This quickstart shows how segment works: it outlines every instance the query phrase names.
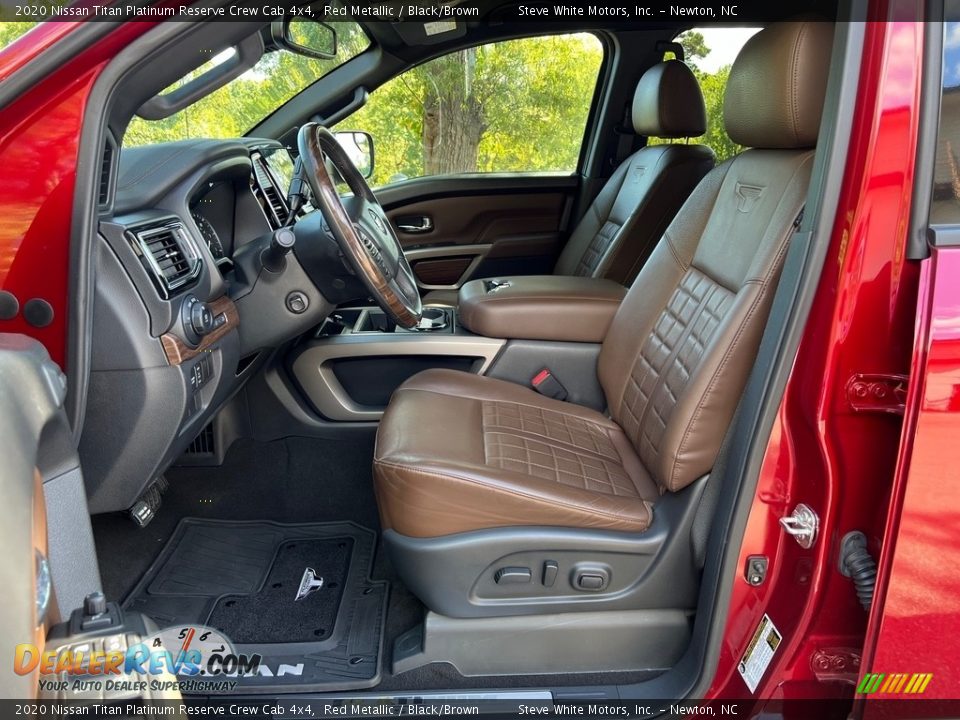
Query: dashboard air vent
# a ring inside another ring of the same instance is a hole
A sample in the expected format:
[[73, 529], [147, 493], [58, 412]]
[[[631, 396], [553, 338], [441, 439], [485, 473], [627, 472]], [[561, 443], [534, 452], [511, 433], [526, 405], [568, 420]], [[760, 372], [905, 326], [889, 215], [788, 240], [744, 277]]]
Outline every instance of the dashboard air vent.
[[199, 275], [202, 264], [199, 256], [182, 223], [175, 221], [159, 226], [134, 230], [133, 234], [143, 262], [153, 277], [160, 291], [165, 297], [169, 297], [177, 290], [185, 286]]
[[289, 211], [283, 198], [266, 166], [264, 159], [261, 155], [255, 154], [252, 159], [256, 186], [261, 195], [264, 206], [264, 210], [273, 227], [278, 228], [286, 224], [289, 215]]

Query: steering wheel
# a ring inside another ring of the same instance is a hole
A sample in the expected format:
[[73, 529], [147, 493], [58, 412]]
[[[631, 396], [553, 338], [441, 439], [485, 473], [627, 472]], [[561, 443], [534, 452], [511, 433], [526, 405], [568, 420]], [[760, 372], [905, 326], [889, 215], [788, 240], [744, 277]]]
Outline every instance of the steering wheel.
[[[363, 177], [344, 149], [329, 130], [317, 123], [306, 123], [299, 129], [298, 147], [304, 173], [313, 193], [314, 200], [327, 222], [331, 232], [351, 266], [380, 307], [399, 325], [406, 328], [413, 328], [419, 323], [422, 313], [421, 299], [414, 275], [388, 218]], [[327, 160], [331, 162], [352, 192], [352, 196], [341, 198], [328, 169]]]

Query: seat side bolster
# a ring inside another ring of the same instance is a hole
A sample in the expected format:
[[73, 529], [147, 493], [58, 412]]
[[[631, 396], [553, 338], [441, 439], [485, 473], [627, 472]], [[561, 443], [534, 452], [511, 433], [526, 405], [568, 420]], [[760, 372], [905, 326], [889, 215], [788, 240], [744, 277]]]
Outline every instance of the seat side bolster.
[[658, 481], [669, 491], [677, 491], [710, 471], [734, 412], [758, 347], [764, 324], [757, 319], [766, 317], [773, 293], [763, 292], [759, 284], [749, 283], [738, 294], [728, 315], [714, 337], [675, 407], [660, 442], [653, 472]]

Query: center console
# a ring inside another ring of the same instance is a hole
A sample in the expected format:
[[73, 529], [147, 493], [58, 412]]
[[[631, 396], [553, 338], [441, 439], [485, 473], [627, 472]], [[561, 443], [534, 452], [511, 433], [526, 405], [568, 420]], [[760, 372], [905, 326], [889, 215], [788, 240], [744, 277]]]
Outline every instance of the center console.
[[480, 335], [513, 339], [592, 343], [602, 342], [627, 289], [612, 280], [569, 276], [520, 276], [469, 281], [461, 289], [459, 295], [459, 312], [461, 321], [466, 328]]
[[396, 333], [416, 333], [420, 334], [437, 333], [448, 335], [455, 334], [457, 321], [455, 308], [446, 307], [424, 307], [421, 320], [415, 328], [404, 328], [396, 325], [380, 307], [363, 307], [338, 310], [327, 318], [316, 337], [334, 337], [338, 336], [377, 333], [381, 334]]
[[291, 373], [317, 412], [326, 419], [335, 421], [374, 422], [379, 420], [394, 390], [409, 377], [423, 370], [434, 368], [445, 368], [477, 373], [485, 373], [507, 342], [501, 338], [481, 337], [463, 328], [453, 307], [424, 307], [422, 321], [413, 329], [398, 327], [379, 307], [350, 307], [338, 309], [328, 317], [311, 340], [296, 350], [291, 363]]
[[596, 362], [602, 341], [627, 290], [613, 281], [579, 277], [522, 276], [470, 281], [459, 292], [459, 307], [424, 307], [422, 321], [413, 329], [400, 328], [378, 307], [351, 307], [338, 309], [327, 318], [311, 340], [297, 348], [291, 360], [291, 374], [321, 417], [336, 422], [375, 422], [380, 419], [394, 390], [415, 373], [440, 367], [487, 375], [525, 385], [546, 367], [563, 386], [569, 401], [602, 410], [606, 402], [596, 377]]

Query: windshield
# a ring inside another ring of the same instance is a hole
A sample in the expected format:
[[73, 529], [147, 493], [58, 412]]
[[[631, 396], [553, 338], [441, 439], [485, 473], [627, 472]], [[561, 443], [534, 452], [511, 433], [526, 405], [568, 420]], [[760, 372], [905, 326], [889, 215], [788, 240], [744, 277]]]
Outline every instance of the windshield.
[[[369, 38], [358, 24], [344, 21], [331, 24], [337, 29], [338, 51], [336, 57], [328, 60], [307, 57], [283, 49], [266, 53], [255, 66], [229, 83], [168, 118], [150, 121], [135, 116], [129, 125], [123, 140], [125, 147], [196, 138], [226, 138], [242, 136], [280, 106], [322, 77], [365, 50], [370, 44]], [[229, 58], [235, 51], [231, 49], [218, 55], [164, 91], [169, 92]]]

